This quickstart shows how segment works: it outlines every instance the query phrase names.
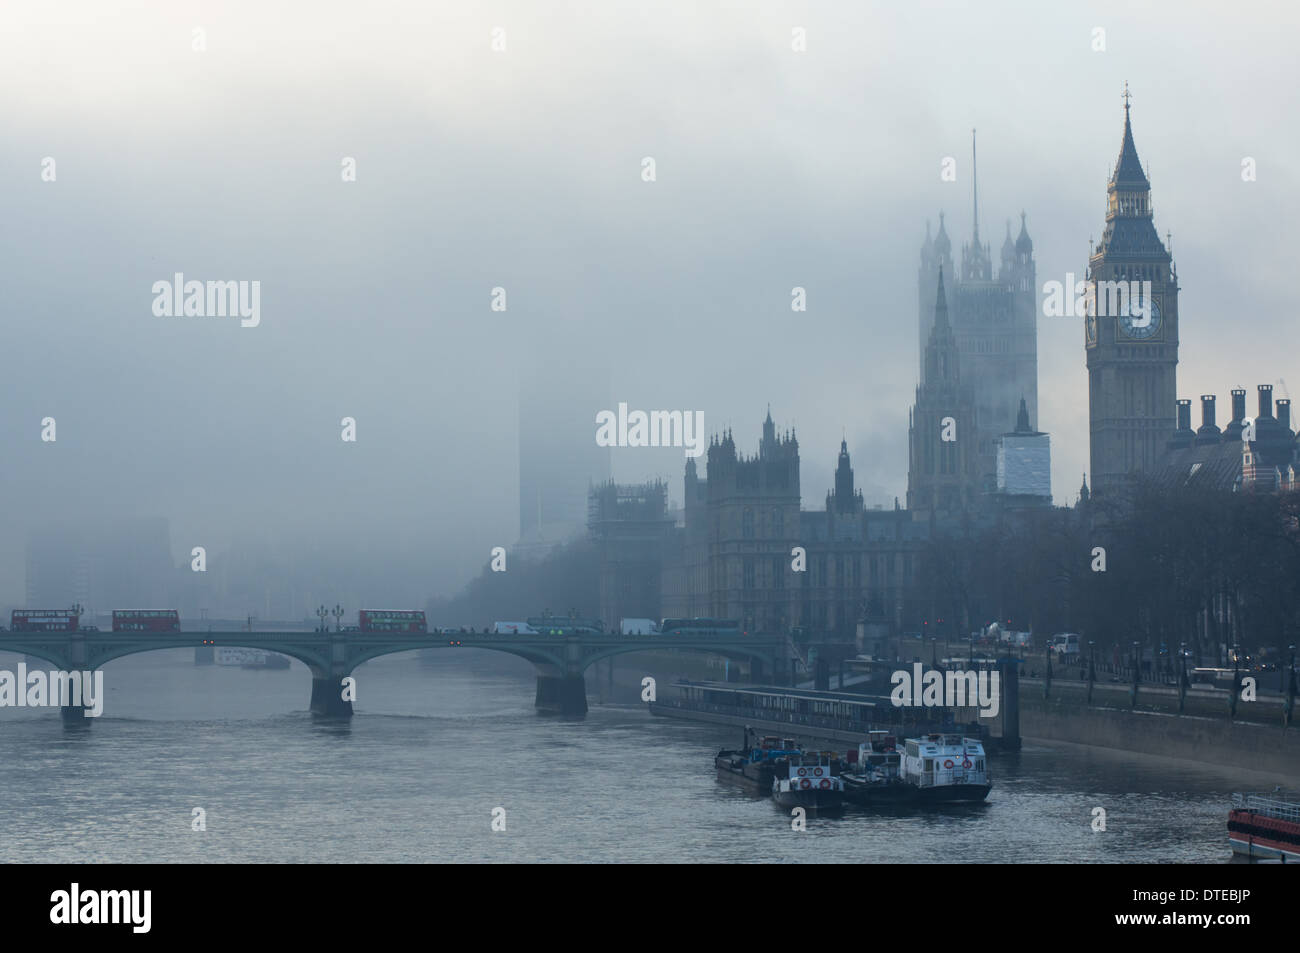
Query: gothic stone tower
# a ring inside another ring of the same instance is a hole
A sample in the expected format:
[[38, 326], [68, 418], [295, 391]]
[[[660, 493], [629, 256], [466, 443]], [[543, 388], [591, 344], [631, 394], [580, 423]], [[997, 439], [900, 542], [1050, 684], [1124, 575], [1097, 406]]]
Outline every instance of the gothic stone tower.
[[1149, 315], [1141, 303], [1106, 301], [1109, 296], [1099, 285], [1084, 320], [1089, 389], [1090, 451], [1093, 494], [1103, 494], [1122, 485], [1129, 473], [1152, 470], [1175, 428], [1178, 345], [1177, 275], [1171, 257], [1154, 226], [1149, 183], [1138, 158], [1130, 124], [1128, 93], [1126, 88], [1124, 132], [1120, 153], [1109, 183], [1105, 230], [1089, 261], [1088, 282], [1150, 282], [1151, 297]]
[[[909, 425], [910, 460], [907, 505], [909, 510], [927, 510], [954, 513], [973, 507], [978, 496], [979, 478], [977, 445], [978, 421], [973, 388], [961, 382], [957, 344], [948, 316], [942, 270], [938, 276], [933, 327], [926, 348], [923, 378], [916, 391], [916, 399]], [[951, 418], [951, 426], [945, 426], [945, 418]], [[943, 439], [949, 435], [956, 439]]]
[[1013, 242], [1009, 220], [995, 276], [991, 246], [980, 240], [974, 142], [972, 148], [973, 229], [971, 241], [962, 247], [960, 273], [953, 269], [951, 243], [941, 214], [938, 235], [931, 241], [928, 223], [918, 276], [919, 338], [922, 370], [933, 324], [937, 277], [940, 271], [950, 276], [951, 321], [964, 379], [973, 389], [979, 423], [978, 446], [979, 489], [985, 493], [996, 489], [997, 438], [1015, 428], [1020, 399], [1024, 397], [1031, 419], [1037, 420], [1037, 315], [1036, 266], [1023, 212], [1018, 236]]
[[730, 431], [711, 443], [707, 453], [706, 505], [708, 525], [708, 583], [711, 600], [709, 616], [739, 620], [747, 631], [780, 632], [793, 620], [794, 575], [791, 571], [791, 548], [799, 542], [800, 500], [800, 471], [798, 443], [793, 432], [778, 436], [769, 408], [757, 456], [747, 458], [739, 454]]

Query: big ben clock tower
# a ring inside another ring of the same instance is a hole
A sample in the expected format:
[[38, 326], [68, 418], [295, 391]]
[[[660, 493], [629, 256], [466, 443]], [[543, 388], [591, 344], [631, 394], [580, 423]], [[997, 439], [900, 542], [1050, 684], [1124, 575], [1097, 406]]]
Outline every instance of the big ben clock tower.
[[1140, 163], [1131, 131], [1129, 93], [1125, 87], [1125, 122], [1119, 158], [1109, 183], [1105, 230], [1089, 261], [1087, 278], [1093, 291], [1085, 317], [1086, 356], [1089, 379], [1090, 461], [1094, 494], [1122, 486], [1130, 473], [1151, 470], [1176, 426], [1176, 371], [1178, 348], [1177, 274], [1170, 255], [1154, 226], [1149, 183]]

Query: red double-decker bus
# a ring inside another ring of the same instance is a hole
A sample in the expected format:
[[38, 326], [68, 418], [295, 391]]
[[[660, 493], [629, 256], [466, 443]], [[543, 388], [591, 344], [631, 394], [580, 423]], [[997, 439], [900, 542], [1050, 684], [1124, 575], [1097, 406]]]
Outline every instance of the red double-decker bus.
[[178, 633], [181, 631], [178, 610], [114, 610], [112, 614], [112, 632]]
[[417, 610], [360, 610], [359, 615], [359, 627], [362, 632], [427, 633], [426, 612]]
[[78, 614], [68, 609], [54, 610], [38, 610], [25, 609], [12, 611], [10, 631], [15, 632], [46, 632], [77, 631], [79, 622]]

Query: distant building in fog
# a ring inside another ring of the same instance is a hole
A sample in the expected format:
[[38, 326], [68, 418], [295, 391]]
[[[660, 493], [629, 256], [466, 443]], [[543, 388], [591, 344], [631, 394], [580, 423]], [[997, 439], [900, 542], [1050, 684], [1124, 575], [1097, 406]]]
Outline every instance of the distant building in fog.
[[1130, 120], [1130, 106], [1126, 93], [1124, 127], [1119, 156], [1109, 182], [1104, 233], [1090, 254], [1087, 278], [1092, 282], [1147, 282], [1145, 317], [1129, 303], [1107, 305], [1102, 298], [1084, 316], [1086, 362], [1089, 384], [1090, 475], [1093, 494], [1101, 496], [1124, 487], [1133, 473], [1154, 471], [1176, 424], [1177, 372], [1179, 344], [1178, 275], [1172, 256], [1154, 225], [1151, 185], [1137, 155]]
[[[921, 613], [915, 584], [929, 523], [914, 520], [906, 510], [865, 509], [861, 493], [857, 491], [846, 443], [841, 443], [833, 488], [826, 498], [826, 510], [801, 510], [799, 445], [793, 431], [778, 435], [769, 411], [756, 456], [740, 455], [730, 431], [710, 441], [706, 477], [700, 478], [693, 458], [685, 462], [685, 526], [672, 528], [663, 562], [660, 617], [736, 618], [747, 631], [784, 632], [798, 626], [853, 639], [858, 620], [867, 614], [897, 625]], [[805, 550], [801, 569], [794, 568], [794, 548]]]
[[596, 445], [596, 414], [611, 407], [607, 374], [550, 366], [537, 368], [535, 375], [521, 382], [519, 409], [519, 499], [520, 529], [515, 551], [522, 555], [543, 555], [559, 544], [583, 534], [586, 523], [588, 490], [611, 479], [610, 449]]
[[976, 451], [980, 493], [992, 492], [996, 485], [997, 437], [1015, 428], [1018, 403], [1023, 396], [1032, 420], [1039, 420], [1037, 397], [1037, 320], [1039, 307], [1033, 247], [1022, 212], [1019, 234], [1013, 242], [1009, 220], [1000, 253], [1000, 263], [995, 277], [990, 245], [981, 242], [976, 200], [972, 238], [962, 249], [960, 271], [954, 269], [951, 244], [941, 213], [937, 237], [931, 239], [928, 222], [918, 277], [918, 322], [921, 374], [925, 374], [926, 351], [934, 324], [934, 310], [939, 272], [947, 277], [949, 318], [960, 361], [963, 380], [973, 388], [978, 426]]
[[26, 553], [26, 605], [31, 608], [63, 608], [79, 602], [89, 613], [110, 611], [115, 608], [168, 608], [170, 581], [173, 571], [168, 520], [164, 518], [134, 518], [98, 524], [70, 525], [49, 525], [30, 531]]
[[909, 420], [909, 464], [907, 499], [908, 509], [923, 514], [930, 512], [953, 514], [973, 509], [982, 495], [978, 453], [979, 425], [974, 387], [964, 378], [965, 369], [948, 316], [944, 278], [941, 270], [936, 284], [933, 322], [924, 353], [924, 368]]
[[610, 631], [616, 631], [622, 618], [659, 618], [661, 574], [666, 543], [674, 527], [674, 521], [667, 508], [667, 483], [655, 481], [627, 486], [609, 481], [589, 490], [588, 533], [597, 546], [600, 567], [599, 590], [600, 617]]

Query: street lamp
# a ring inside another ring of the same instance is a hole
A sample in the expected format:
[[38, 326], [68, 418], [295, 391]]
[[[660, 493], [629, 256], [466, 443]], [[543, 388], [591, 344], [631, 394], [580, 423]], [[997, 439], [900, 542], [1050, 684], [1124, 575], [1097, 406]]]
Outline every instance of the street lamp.
[[316, 611], [316, 613], [320, 619], [320, 626], [317, 631], [323, 632], [328, 630], [326, 620], [329, 614], [329, 611], [323, 603]]
[[1182, 713], [1185, 709], [1186, 696], [1188, 684], [1186, 674], [1186, 655], [1185, 642], [1180, 642], [1179, 649], [1178, 683], [1179, 693], [1179, 712]]
[[1089, 640], [1088, 644], [1089, 648], [1089, 659], [1088, 676], [1087, 703], [1091, 705], [1094, 684], [1096, 679], [1095, 658], [1095, 640]]
[[337, 603], [331, 613], [334, 617], [336, 621], [336, 631], [341, 632], [341, 619], [344, 614], [344, 609]]
[[1230, 699], [1230, 714], [1235, 716], [1237, 705], [1238, 696], [1241, 691], [1241, 681], [1239, 668], [1240, 662], [1240, 648], [1239, 643], [1234, 642], [1232, 646], [1233, 664], [1233, 687]]
[[1130, 689], [1130, 697], [1131, 707], [1135, 708], [1140, 680], [1140, 642], [1135, 639], [1132, 643], [1132, 681]]
[[1293, 717], [1296, 688], [1295, 660], [1296, 654], [1296, 645], [1288, 645], [1289, 657], [1286, 674], [1286, 681], [1283, 689], [1284, 695], [1284, 727], [1290, 725]]

